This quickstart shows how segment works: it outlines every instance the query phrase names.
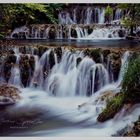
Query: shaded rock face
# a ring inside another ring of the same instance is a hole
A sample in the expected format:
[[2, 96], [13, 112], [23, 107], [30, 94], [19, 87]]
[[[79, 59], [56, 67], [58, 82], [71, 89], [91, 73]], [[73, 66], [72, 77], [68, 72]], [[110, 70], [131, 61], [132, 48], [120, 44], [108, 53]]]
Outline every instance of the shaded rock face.
[[120, 38], [125, 37], [125, 33], [126, 34], [124, 30], [120, 29], [118, 32], [119, 37], [122, 37]]
[[55, 54], [56, 52], [58, 63], [61, 61], [62, 55], [62, 48], [60, 47], [58, 47], [54, 49]]
[[21, 74], [20, 72], [21, 76], [21, 81], [24, 87], [28, 86], [29, 84], [29, 80], [33, 75], [33, 74], [35, 67], [35, 61], [33, 56], [23, 55], [20, 57], [20, 62], [19, 60], [20, 65], [19, 66], [20, 70]]
[[9, 79], [11, 74], [11, 70], [12, 66], [16, 63], [16, 59], [17, 59], [15, 55], [13, 54], [9, 54], [6, 58], [4, 65], [4, 76], [7, 83]]
[[107, 57], [109, 58], [110, 62], [109, 61], [111, 69], [113, 74], [114, 80], [115, 82], [118, 78], [121, 66], [121, 56], [120, 52], [113, 52], [115, 53], [110, 53]]
[[54, 56], [55, 58], [54, 53], [52, 50], [49, 55], [49, 61], [50, 69], [52, 69], [52, 68], [55, 64], [55, 60]]
[[114, 51], [112, 53], [112, 51], [108, 49], [102, 50], [100, 48], [98, 49], [86, 49], [84, 50], [84, 54], [90, 57], [97, 63], [104, 63], [104, 64], [107, 69], [107, 64], [109, 67], [108, 71], [109, 69], [113, 74], [113, 78], [115, 82], [118, 78], [121, 66], [121, 52], [117, 51], [118, 52]]
[[20, 100], [20, 94], [19, 96], [20, 92], [18, 89], [18, 88], [15, 87], [7, 84], [0, 84], [0, 106], [8, 105], [13, 104]]
[[38, 54], [40, 58], [43, 54], [48, 48], [41, 46], [39, 46], [36, 50], [37, 56]]
[[97, 63], [101, 63], [101, 49], [99, 48], [97, 49], [88, 49], [84, 50], [84, 54], [90, 57]]
[[82, 60], [82, 58], [80, 56], [78, 59], [77, 57], [76, 64], [78, 66]]

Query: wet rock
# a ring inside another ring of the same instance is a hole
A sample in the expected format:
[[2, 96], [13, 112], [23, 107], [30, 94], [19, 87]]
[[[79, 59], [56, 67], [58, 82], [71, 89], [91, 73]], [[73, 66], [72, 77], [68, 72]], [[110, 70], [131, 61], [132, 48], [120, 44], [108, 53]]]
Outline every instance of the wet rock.
[[108, 38], [112, 38], [112, 35], [110, 34], [109, 33]]
[[19, 96], [20, 92], [19, 89], [13, 86], [6, 84], [0, 84], [0, 106], [10, 105], [15, 103], [21, 99], [20, 94]]
[[139, 38], [140, 37], [140, 30], [136, 32], [136, 34]]
[[20, 63], [19, 67], [21, 72], [21, 79], [22, 83], [24, 86], [25, 88], [29, 83], [30, 69], [30, 65], [28, 56], [26, 55], [22, 55], [24, 56], [21, 56], [20, 60], [19, 64]]
[[120, 37], [122, 37], [120, 38], [125, 37], [125, 31], [121, 29], [118, 31], [119, 38]]
[[35, 47], [34, 50], [33, 54], [35, 55], [39, 55], [39, 51], [38, 48]]
[[29, 63], [31, 71], [31, 76], [33, 76], [33, 73], [35, 69], [35, 61], [34, 56], [30, 56]]
[[90, 51], [90, 56], [96, 63], [100, 63], [101, 61], [101, 49], [100, 48], [98, 49], [94, 49]]
[[19, 52], [23, 54], [26, 54], [26, 47], [25, 46], [22, 46], [19, 48]]
[[77, 33], [75, 29], [71, 29], [71, 36], [75, 38], [77, 38]]
[[85, 55], [89, 56], [90, 54], [90, 49], [85, 49], [84, 52]]
[[92, 58], [96, 63], [100, 63], [101, 61], [101, 49], [100, 48], [97, 48], [93, 49], [86, 49], [84, 50], [84, 54]]
[[60, 47], [58, 47], [54, 49], [55, 54], [56, 52], [58, 63], [59, 63], [62, 57], [62, 48]]
[[40, 58], [43, 54], [48, 48], [47, 48], [43, 46], [39, 46], [38, 49], [38, 54]]
[[80, 58], [79, 56], [76, 60], [76, 66], [80, 65], [79, 64], [82, 60], [81, 56]]
[[50, 69], [52, 69], [52, 68], [55, 64], [55, 60], [54, 53], [52, 50], [49, 55], [49, 61]]
[[102, 54], [104, 57], [105, 59], [111, 52], [111, 51], [107, 49], [103, 50], [102, 49]]
[[16, 53], [12, 50], [9, 50], [9, 54], [14, 54]]
[[53, 26], [50, 30], [49, 35], [49, 39], [55, 39], [56, 35], [56, 31], [54, 27]]
[[103, 92], [97, 99], [98, 102], [99, 100], [102, 101], [107, 101], [109, 99], [113, 98], [115, 95], [113, 91], [106, 91], [108, 92]]
[[15, 55], [11, 54], [9, 55], [4, 59], [6, 59], [4, 65], [4, 76], [6, 81], [8, 82], [9, 79], [11, 74], [11, 70], [12, 66], [16, 63], [16, 59], [17, 59]]
[[113, 73], [114, 80], [116, 81], [118, 78], [121, 66], [121, 56], [119, 52], [112, 52], [114, 53], [110, 53], [108, 56], [110, 61], [110, 65]]
[[114, 118], [115, 115], [121, 110], [124, 105], [124, 94], [116, 94], [112, 99], [107, 101], [107, 104], [105, 109], [103, 109], [103, 110], [99, 115], [97, 118], [97, 121], [102, 122], [106, 121], [112, 118]]

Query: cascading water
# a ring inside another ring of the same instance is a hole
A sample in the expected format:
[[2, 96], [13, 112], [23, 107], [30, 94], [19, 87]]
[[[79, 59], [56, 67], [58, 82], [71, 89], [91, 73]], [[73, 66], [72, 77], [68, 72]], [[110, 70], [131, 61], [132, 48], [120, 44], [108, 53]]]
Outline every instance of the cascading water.
[[123, 14], [120, 9], [114, 9], [114, 17], [113, 15], [111, 22], [110, 20], [111, 25], [106, 25], [105, 8], [105, 7], [88, 6], [82, 7], [84, 6], [76, 6], [78, 7], [73, 7], [70, 9], [61, 10], [58, 14], [58, 24], [44, 24], [25, 26], [14, 29], [10, 36], [10, 38], [26, 39], [87, 39], [91, 40], [96, 39], [121, 39], [125, 38], [126, 34], [126, 29], [121, 27], [119, 24], [117, 24], [120, 20]]
[[[110, 136], [126, 126], [129, 123], [133, 120], [135, 120], [138, 115], [138, 110], [136, 107], [132, 113], [136, 116], [131, 118], [132, 114], [124, 117], [120, 120], [111, 120], [105, 123], [99, 124], [97, 123], [96, 119], [98, 115], [105, 106], [105, 102], [96, 101], [100, 96], [104, 92], [110, 90], [115, 90], [120, 87], [120, 81], [121, 83], [124, 70], [124, 66], [128, 64], [129, 52], [125, 52], [122, 58], [122, 65], [119, 76], [118, 81], [114, 82], [109, 80], [110, 74], [109, 66], [104, 65], [104, 63], [97, 63], [92, 59], [87, 56], [86, 57], [82, 51], [77, 51], [73, 52], [63, 47], [61, 60], [58, 61], [58, 55], [55, 51], [55, 49], [49, 49], [44, 52], [40, 57], [34, 54], [32, 49], [26, 49], [26, 53], [28, 52], [27, 56], [33, 55], [35, 59], [35, 68], [32, 76], [30, 80], [30, 85], [25, 88], [20, 88], [22, 97], [21, 101], [11, 108], [7, 109], [9, 115], [16, 116], [14, 115], [18, 115], [12, 112], [18, 112], [18, 114], [30, 114], [34, 115], [37, 113], [42, 113], [44, 123], [39, 126], [44, 129], [40, 130], [37, 129], [26, 132], [19, 133], [15, 133], [12, 135], [47, 135], [47, 136], [51, 135], [64, 136], [68, 135], [77, 136], [77, 135], [81, 136], [81, 130], [84, 136]], [[11, 77], [15, 76], [15, 80], [19, 79], [18, 74], [19, 76], [19, 67], [17, 66], [21, 64], [16, 61], [16, 70], [11, 69]], [[43, 126], [45, 123], [47, 127], [49, 122], [54, 124], [54, 117], [55, 119], [56, 128], [53, 124], [54, 129], [49, 128], [50, 130], [46, 129]], [[21, 57], [25, 54], [20, 53], [20, 56], [18, 50], [15, 50], [15, 55]], [[48, 72], [47, 77], [43, 77], [47, 70]], [[117, 123], [118, 125], [112, 128], [113, 123]], [[17, 86], [17, 82], [10, 82], [16, 86]], [[51, 68], [52, 62], [49, 60], [53, 60], [54, 58], [54, 63]], [[60, 124], [63, 119], [64, 124]], [[38, 85], [34, 86], [35, 82]], [[44, 117], [48, 118], [46, 121]], [[92, 96], [90, 98], [86, 96]], [[20, 81], [22, 82], [22, 78]]]

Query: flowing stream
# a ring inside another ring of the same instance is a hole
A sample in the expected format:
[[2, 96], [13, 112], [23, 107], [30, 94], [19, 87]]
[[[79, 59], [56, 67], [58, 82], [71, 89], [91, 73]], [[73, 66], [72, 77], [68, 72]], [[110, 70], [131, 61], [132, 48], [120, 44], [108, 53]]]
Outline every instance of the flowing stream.
[[[35, 125], [25, 129], [19, 131], [9, 132], [8, 135], [15, 136], [110, 136], [116, 134], [119, 130], [124, 129], [127, 125], [136, 120], [139, 114], [140, 109], [136, 106], [134, 106], [130, 113], [124, 113], [123, 111], [116, 117], [104, 123], [97, 122], [97, 118], [99, 114], [105, 106], [106, 102], [97, 99], [105, 92], [112, 91], [114, 95], [121, 89], [120, 85], [122, 80], [125, 68], [129, 60], [129, 52], [127, 51], [122, 55], [121, 62], [121, 69], [117, 81], [113, 80], [110, 80], [111, 74], [108, 66], [105, 66], [104, 63], [97, 63], [87, 56], [86, 57], [82, 51], [77, 51], [73, 52], [66, 48], [62, 48], [62, 55], [61, 59], [58, 59], [57, 54], [53, 48], [45, 51], [40, 58], [36, 55], [32, 54], [33, 50], [27, 56], [33, 55], [35, 62], [35, 68], [33, 72], [33, 76], [29, 76], [28, 82], [29, 84], [25, 87], [23, 87], [20, 76], [21, 70], [19, 69], [21, 56], [22, 55], [19, 51], [18, 48], [14, 48], [15, 54], [17, 58], [15, 66], [11, 68], [11, 75], [8, 83], [12, 84], [20, 88], [22, 98], [17, 104], [6, 109], [6, 111], [10, 116], [15, 117], [26, 117], [30, 116], [32, 118], [25, 122], [29, 124], [31, 123]], [[52, 59], [51, 55], [53, 55], [53, 66], [52, 63]], [[77, 64], [78, 59], [82, 60]], [[1, 74], [1, 79], [4, 79]], [[43, 75], [45, 71], [46, 76]]]

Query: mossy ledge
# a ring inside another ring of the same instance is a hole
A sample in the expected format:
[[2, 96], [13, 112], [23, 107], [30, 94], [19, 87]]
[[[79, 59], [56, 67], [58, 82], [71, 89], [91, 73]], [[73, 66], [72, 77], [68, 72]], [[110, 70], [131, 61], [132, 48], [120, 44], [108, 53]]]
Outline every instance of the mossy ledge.
[[140, 103], [140, 62], [140, 55], [136, 56], [132, 56], [130, 60], [126, 69], [122, 83], [122, 89], [120, 93], [119, 93], [111, 99], [107, 101], [107, 104], [105, 109], [101, 112], [97, 118], [97, 119], [99, 122], [103, 122], [112, 118], [123, 108], [127, 107], [127, 106], [131, 107], [135, 104]]

